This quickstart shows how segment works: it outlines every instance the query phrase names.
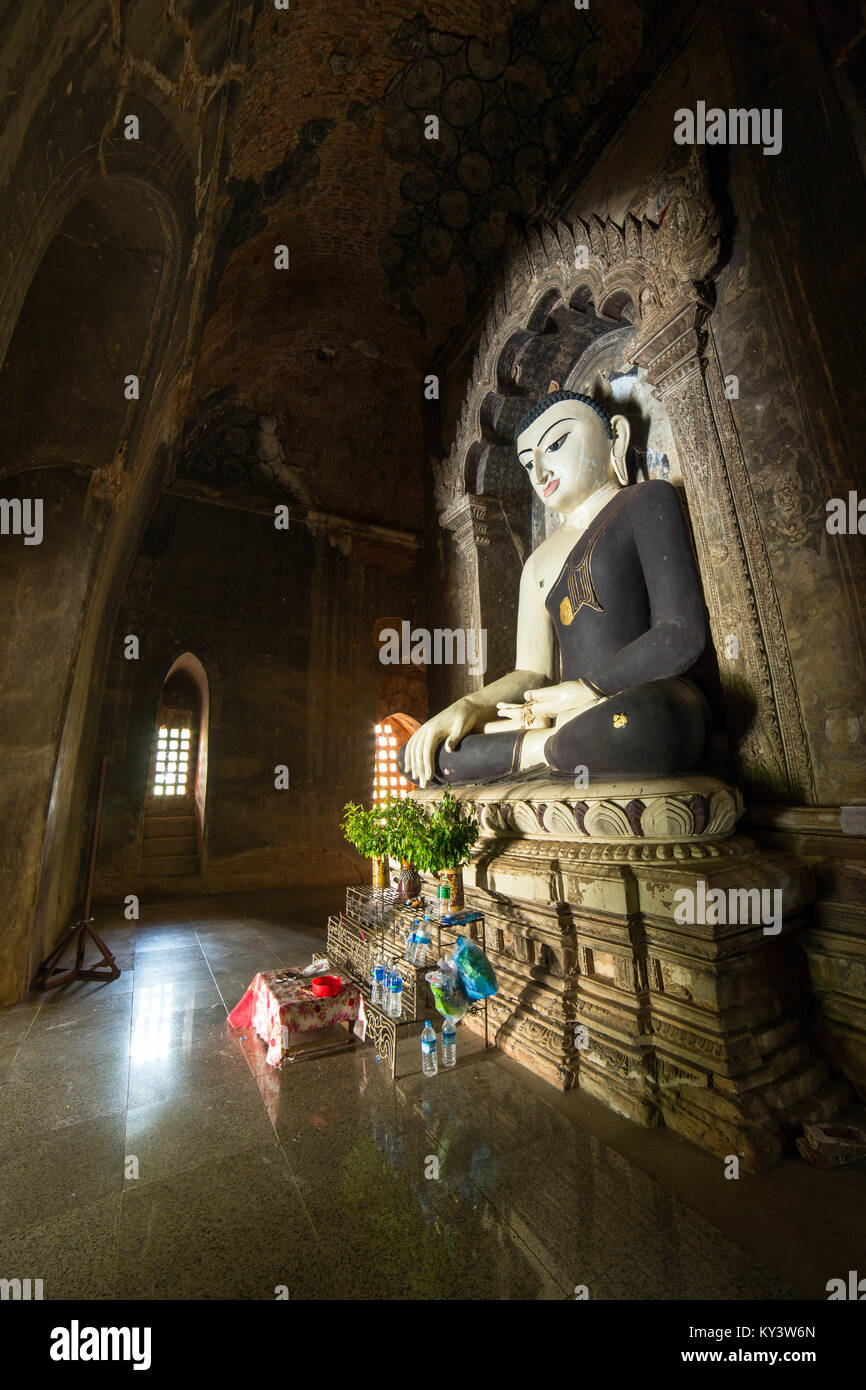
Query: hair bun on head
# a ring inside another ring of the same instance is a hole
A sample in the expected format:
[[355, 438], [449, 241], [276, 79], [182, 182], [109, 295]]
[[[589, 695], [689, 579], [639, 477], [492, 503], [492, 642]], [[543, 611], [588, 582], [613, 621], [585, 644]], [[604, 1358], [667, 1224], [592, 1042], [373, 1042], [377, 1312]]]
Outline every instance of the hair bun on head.
[[590, 397], [581, 393], [564, 390], [555, 390], [547, 394], [520, 419], [514, 431], [514, 440], [552, 405], [566, 401], [578, 402], [592, 409], [601, 420], [608, 439], [613, 440], [613, 433], [610, 419], [603, 407]]

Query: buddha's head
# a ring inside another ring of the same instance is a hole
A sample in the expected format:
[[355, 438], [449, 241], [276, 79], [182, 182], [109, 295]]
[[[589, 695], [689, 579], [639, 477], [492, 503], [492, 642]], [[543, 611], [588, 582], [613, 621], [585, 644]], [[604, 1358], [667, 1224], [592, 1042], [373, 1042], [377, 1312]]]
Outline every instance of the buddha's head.
[[630, 434], [628, 421], [622, 416], [609, 417], [603, 408], [589, 397], [576, 392], [556, 390], [548, 394], [520, 420], [514, 433], [519, 462], [527, 471], [533, 487], [546, 507], [567, 516], [607, 483], [628, 484], [626, 457]]

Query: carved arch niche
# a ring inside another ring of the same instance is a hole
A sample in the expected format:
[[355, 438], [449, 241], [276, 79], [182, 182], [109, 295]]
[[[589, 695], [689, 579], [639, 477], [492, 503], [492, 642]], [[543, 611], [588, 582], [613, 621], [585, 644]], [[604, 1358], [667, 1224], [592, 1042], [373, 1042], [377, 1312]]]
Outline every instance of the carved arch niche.
[[500, 274], [480, 339], [452, 450], [436, 471], [435, 490], [440, 526], [452, 536], [455, 571], [450, 585], [460, 623], [488, 628], [488, 670], [492, 675], [513, 663], [513, 634], [500, 615], [516, 610], [518, 578], [526, 555], [543, 536], [526, 482], [515, 465], [511, 433], [522, 412], [555, 382], [580, 386], [580, 365], [598, 358], [604, 336], [614, 334], [624, 369], [636, 368], [662, 410], [654, 413], [669, 426], [672, 458], [685, 492], [719, 665], [730, 741], [740, 783], [753, 792], [814, 801], [814, 780], [781, 611], [712, 336], [712, 277], [722, 261], [722, 220], [711, 195], [701, 152], [696, 146], [659, 221], [628, 215], [623, 226], [596, 217], [541, 225]]

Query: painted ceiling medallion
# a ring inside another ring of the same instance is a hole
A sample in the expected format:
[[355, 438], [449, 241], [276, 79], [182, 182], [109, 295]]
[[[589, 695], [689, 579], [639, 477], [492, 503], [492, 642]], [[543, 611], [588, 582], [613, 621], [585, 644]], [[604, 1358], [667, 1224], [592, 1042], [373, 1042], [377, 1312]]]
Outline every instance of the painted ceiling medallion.
[[[504, 33], [487, 41], [439, 31], [420, 15], [401, 25], [391, 45], [408, 60], [392, 80], [380, 102], [385, 116], [381, 145], [389, 157], [407, 166], [402, 185], [405, 201], [398, 223], [391, 228], [381, 259], [393, 289], [417, 289], [451, 261], [461, 269], [470, 299], [481, 291], [498, 264], [509, 226], [522, 226], [536, 209], [541, 192], [580, 144], [586, 128], [586, 114], [634, 61], [625, 51], [611, 70], [600, 71], [595, 55], [604, 26], [589, 12], [575, 26], [572, 0], [549, 0], [511, 18]], [[424, 124], [431, 113], [439, 119], [435, 138], [430, 138]]]

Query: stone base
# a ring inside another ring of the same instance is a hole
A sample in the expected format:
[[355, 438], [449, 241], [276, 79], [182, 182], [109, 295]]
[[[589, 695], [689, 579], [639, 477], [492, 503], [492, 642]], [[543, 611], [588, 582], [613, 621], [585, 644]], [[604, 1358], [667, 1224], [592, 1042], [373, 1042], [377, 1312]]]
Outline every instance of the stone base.
[[866, 1100], [866, 824], [866, 805], [846, 807], [749, 807], [750, 825], [771, 847], [794, 853], [809, 865], [817, 884], [818, 899], [812, 925], [804, 935], [803, 946], [809, 964], [812, 986], [821, 1009], [819, 1035], [824, 1049], [851, 1084], [861, 1101]]
[[[794, 855], [759, 851], [750, 839], [730, 834], [743, 804], [737, 792], [712, 778], [660, 783], [617, 783], [576, 790], [570, 782], [535, 782], [460, 789], [459, 800], [473, 804], [485, 829], [471, 865], [465, 871], [467, 904], [486, 914], [488, 950], [497, 973], [500, 991], [490, 1002], [490, 1020], [498, 1046], [562, 1089], [578, 1086], [641, 1125], [666, 1124], [719, 1156], [738, 1155], [744, 1167], [755, 1169], [779, 1159], [807, 1121], [832, 1118], [849, 1098], [846, 1085], [832, 1078], [809, 1033], [809, 983], [797, 937], [814, 896], [809, 871]], [[713, 921], [713, 891], [722, 889], [725, 915], [740, 919]], [[782, 908], [779, 926], [761, 921], [760, 903]], [[695, 911], [687, 912], [682, 889], [691, 893]], [[751, 890], [750, 900], [729, 896], [735, 890]], [[442, 792], [427, 791], [418, 799], [432, 801]]]

